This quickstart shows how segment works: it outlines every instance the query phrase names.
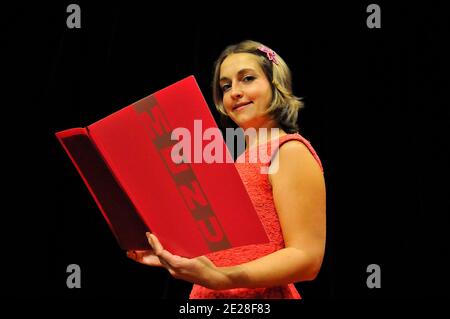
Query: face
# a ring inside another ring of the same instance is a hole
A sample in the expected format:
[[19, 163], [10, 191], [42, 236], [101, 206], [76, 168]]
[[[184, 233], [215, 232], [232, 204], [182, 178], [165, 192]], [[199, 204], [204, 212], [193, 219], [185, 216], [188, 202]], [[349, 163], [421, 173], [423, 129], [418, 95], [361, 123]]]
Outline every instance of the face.
[[220, 84], [223, 94], [223, 104], [225, 110], [232, 120], [244, 130], [251, 127], [255, 128], [264, 127], [273, 127], [273, 121], [267, 116], [262, 114], [269, 106], [272, 100], [272, 91], [271, 86], [266, 76], [258, 63], [258, 57], [249, 53], [238, 53], [228, 56], [222, 63], [220, 69]]

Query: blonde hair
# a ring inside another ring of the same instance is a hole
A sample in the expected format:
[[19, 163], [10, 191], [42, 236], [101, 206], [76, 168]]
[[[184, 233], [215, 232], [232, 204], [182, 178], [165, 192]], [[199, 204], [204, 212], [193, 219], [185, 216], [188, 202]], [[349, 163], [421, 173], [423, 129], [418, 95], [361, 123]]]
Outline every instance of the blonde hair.
[[303, 107], [303, 103], [300, 98], [293, 95], [292, 88], [292, 78], [290, 69], [282, 58], [276, 53], [276, 64], [269, 59], [267, 54], [259, 49], [266, 46], [258, 42], [250, 40], [246, 40], [239, 43], [231, 45], [225, 48], [215, 62], [212, 86], [213, 94], [213, 100], [217, 109], [221, 115], [223, 123], [227, 122], [228, 116], [223, 105], [223, 93], [220, 84], [220, 68], [223, 61], [229, 56], [236, 53], [251, 53], [258, 57], [258, 63], [265, 74], [271, 85], [273, 96], [271, 104], [263, 115], [268, 115], [275, 119], [280, 127], [288, 133], [294, 133], [299, 131], [297, 122], [299, 109]]

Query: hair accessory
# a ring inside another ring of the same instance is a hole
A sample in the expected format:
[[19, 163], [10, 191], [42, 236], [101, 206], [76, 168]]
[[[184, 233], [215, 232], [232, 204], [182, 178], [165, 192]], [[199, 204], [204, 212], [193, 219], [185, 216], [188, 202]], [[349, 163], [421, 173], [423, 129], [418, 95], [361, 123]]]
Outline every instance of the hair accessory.
[[274, 63], [278, 65], [278, 62], [276, 57], [276, 53], [274, 51], [263, 45], [259, 47], [258, 46], [258, 50], [262, 51], [262, 52], [266, 53], [267, 58]]

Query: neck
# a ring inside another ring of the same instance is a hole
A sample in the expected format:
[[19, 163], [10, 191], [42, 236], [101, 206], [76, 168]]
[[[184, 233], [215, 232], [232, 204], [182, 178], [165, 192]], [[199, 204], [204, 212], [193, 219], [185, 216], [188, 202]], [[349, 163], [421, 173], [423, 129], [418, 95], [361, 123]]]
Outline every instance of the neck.
[[287, 134], [282, 129], [275, 127], [267, 128], [269, 127], [262, 127], [256, 128], [247, 129], [245, 135], [246, 149], [252, 148], [251, 147], [265, 143], [273, 139], [275, 139]]

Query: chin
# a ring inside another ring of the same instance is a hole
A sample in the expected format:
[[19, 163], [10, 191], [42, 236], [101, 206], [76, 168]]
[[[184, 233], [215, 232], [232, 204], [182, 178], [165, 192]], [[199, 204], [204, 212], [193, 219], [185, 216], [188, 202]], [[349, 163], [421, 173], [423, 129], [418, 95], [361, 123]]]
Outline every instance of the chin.
[[256, 116], [253, 114], [238, 114], [234, 116], [234, 118], [235, 122], [242, 123], [242, 124], [255, 121]]
[[255, 121], [251, 121], [253, 120], [251, 119], [247, 120], [243, 120], [237, 121], [235, 123], [240, 127], [245, 130], [249, 128], [254, 128], [256, 125]]

